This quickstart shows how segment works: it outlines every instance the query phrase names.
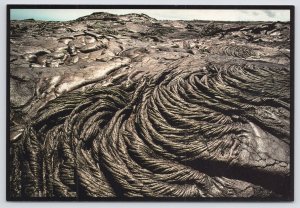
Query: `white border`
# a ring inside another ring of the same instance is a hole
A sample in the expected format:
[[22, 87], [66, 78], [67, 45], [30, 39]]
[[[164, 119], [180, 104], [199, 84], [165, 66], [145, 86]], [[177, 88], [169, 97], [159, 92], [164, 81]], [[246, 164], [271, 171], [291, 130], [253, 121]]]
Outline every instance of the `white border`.
[[[90, 208], [99, 207], [108, 207], [115, 208], [126, 207], [139, 208], [141, 207], [146, 208], [154, 206], [157, 208], [172, 206], [172, 208], [187, 207], [205, 207], [209, 208], [214, 207], [230, 208], [247, 207], [263, 208], [300, 207], [299, 199], [297, 199], [299, 194], [299, 173], [299, 155], [298, 151], [300, 148], [297, 136], [300, 136], [299, 120], [300, 112], [298, 107], [300, 104], [300, 92], [299, 94], [300, 85], [299, 60], [297, 56], [299, 53], [299, 43], [298, 41], [300, 36], [299, 17], [297, 14], [297, 9], [300, 8], [300, 0], [253, 0], [249, 1], [233, 0], [202, 0], [204, 1], [190, 0], [186, 1], [182, 0], [153, 0], [149, 1], [129, 0], [72, 0], [16, 0], [0, 0], [0, 25], [1, 29], [0, 48], [0, 68], [1, 72], [0, 79], [0, 113], [1, 117], [0, 122], [0, 208], [15, 208], [19, 207], [26, 208], [36, 208], [41, 207], [52, 208], [53, 206], [69, 208], [86, 207]], [[295, 170], [294, 174], [295, 178], [295, 202], [281, 203], [258, 203], [249, 202], [245, 203], [235, 202], [218, 202], [214, 203], [210, 202], [185, 202], [149, 202], [145, 203], [139, 202], [6, 202], [6, 124], [6, 16], [6, 4], [89, 4], [93, 5], [102, 4], [128, 4], [137, 5], [141, 4], [166, 5], [235, 5], [295, 5], [295, 70], [295, 149], [294, 153], [295, 163]]]

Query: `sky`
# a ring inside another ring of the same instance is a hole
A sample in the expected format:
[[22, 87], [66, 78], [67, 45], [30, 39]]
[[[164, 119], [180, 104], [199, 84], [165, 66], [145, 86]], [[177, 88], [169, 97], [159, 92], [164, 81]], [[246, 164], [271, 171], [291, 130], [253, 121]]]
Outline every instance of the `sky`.
[[64, 21], [73, 20], [83, 16], [88, 15], [94, 12], [107, 12], [115, 14], [142, 13], [146, 14], [150, 16], [159, 20], [211, 20], [234, 21], [290, 21], [290, 14], [289, 10], [242, 10], [220, 9], [216, 10], [212, 9], [168, 9], [162, 10], [164, 9], [11, 9], [11, 20], [17, 20], [28, 19], [32, 18], [36, 20], [55, 21]]

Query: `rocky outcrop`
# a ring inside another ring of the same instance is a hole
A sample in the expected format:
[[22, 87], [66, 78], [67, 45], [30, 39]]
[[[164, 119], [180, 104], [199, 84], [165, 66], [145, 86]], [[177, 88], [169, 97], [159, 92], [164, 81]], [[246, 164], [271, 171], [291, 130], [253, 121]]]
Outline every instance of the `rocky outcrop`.
[[157, 197], [177, 197], [182, 200], [209, 197], [236, 197], [291, 200], [290, 139], [290, 106], [291, 102], [290, 85], [290, 24], [285, 22], [244, 22], [162, 21], [141, 14], [116, 15], [105, 13], [95, 13], [73, 21], [61, 22], [49, 22], [29, 20], [11, 21], [10, 36], [10, 133], [9, 183], [11, 198], [29, 197], [76, 197], [81, 200], [90, 197], [115, 197], [119, 199], [143, 197], [150, 199]]

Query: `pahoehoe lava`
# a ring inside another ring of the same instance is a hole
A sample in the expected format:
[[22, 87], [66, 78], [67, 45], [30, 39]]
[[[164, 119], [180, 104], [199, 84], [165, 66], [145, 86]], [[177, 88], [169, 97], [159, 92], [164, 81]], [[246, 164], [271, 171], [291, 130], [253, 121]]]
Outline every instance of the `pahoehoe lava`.
[[10, 21], [10, 90], [9, 193], [12, 198], [51, 197], [76, 197], [80, 199], [95, 197], [140, 198], [173, 197], [194, 199], [210, 197], [243, 197], [291, 199], [290, 146], [290, 22], [244, 22], [160, 21], [146, 15], [132, 14], [118, 16], [107, 13], [95, 13], [73, 21], [61, 22], [49, 22], [30, 20]]

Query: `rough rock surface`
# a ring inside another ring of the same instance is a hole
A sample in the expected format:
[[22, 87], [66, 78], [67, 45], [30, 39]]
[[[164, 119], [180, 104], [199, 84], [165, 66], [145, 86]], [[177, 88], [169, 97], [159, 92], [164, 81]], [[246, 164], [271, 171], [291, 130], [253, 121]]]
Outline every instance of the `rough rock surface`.
[[263, 199], [276, 198], [287, 200], [291, 198], [290, 157], [290, 22], [245, 22], [159, 21], [146, 15], [131, 14], [118, 16], [106, 13], [95, 13], [73, 21], [63, 22], [50, 22], [30, 20], [11, 21], [10, 30], [10, 164], [9, 183], [11, 197], [77, 197], [81, 199], [88, 197], [144, 197], [148, 198], [157, 197], [201, 198], [206, 197], [254, 197]]

